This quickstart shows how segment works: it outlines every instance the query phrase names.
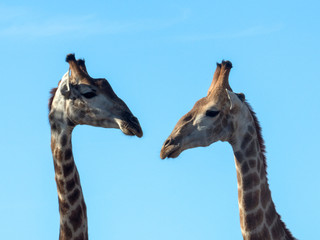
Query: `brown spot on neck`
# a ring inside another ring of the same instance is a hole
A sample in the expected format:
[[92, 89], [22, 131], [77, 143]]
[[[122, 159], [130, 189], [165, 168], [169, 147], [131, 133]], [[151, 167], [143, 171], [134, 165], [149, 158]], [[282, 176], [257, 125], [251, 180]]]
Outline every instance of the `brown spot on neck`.
[[243, 190], [245, 191], [249, 190], [253, 188], [259, 184], [260, 184], [260, 179], [258, 174], [254, 172], [255, 173], [251, 173], [242, 178], [243, 186]]
[[74, 232], [75, 231], [81, 226], [83, 217], [83, 214], [81, 206], [80, 205], [74, 210], [73, 210], [71, 214], [69, 220], [70, 218], [70, 222], [73, 227]]
[[249, 143], [252, 139], [252, 136], [248, 133], [247, 132], [243, 138], [241, 145], [241, 149], [244, 150], [246, 149]]
[[247, 239], [256, 240], [271, 240], [271, 237], [268, 229], [264, 224], [264, 226], [261, 231], [257, 232], [258, 233], [251, 234], [250, 238]]
[[244, 200], [243, 204], [245, 211], [250, 211], [256, 208], [258, 205], [260, 201], [260, 190], [254, 190], [256, 191], [251, 191], [244, 194]]
[[256, 145], [254, 141], [251, 141], [251, 142], [247, 148], [245, 152], [245, 156], [248, 157], [253, 157], [257, 155]]
[[256, 212], [248, 214], [245, 215], [245, 230], [248, 231], [252, 231], [256, 228], [262, 224], [264, 217], [263, 211], [260, 209], [256, 211]]
[[63, 223], [65, 224], [60, 224], [60, 229], [59, 240], [69, 240], [71, 239], [73, 235], [72, 236], [72, 232], [71, 230], [67, 224], [68, 223]]
[[80, 190], [77, 188], [68, 196], [68, 200], [72, 206], [73, 205], [75, 204], [75, 203], [79, 198], [81, 194]]

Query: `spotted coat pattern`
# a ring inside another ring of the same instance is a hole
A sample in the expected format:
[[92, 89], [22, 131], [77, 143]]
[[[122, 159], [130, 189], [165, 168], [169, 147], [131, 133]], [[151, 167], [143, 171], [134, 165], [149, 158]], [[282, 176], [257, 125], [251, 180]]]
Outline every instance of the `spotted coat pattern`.
[[50, 119], [51, 129], [51, 147], [53, 155], [53, 159], [55, 172], [55, 178], [57, 187], [60, 218], [60, 231], [59, 238], [60, 240], [75, 239], [88, 239], [87, 219], [86, 206], [80, 182], [79, 174], [76, 167], [72, 153], [71, 134], [74, 126], [72, 123], [62, 119], [58, 119], [55, 117], [56, 113], [55, 111], [51, 111], [49, 119]]

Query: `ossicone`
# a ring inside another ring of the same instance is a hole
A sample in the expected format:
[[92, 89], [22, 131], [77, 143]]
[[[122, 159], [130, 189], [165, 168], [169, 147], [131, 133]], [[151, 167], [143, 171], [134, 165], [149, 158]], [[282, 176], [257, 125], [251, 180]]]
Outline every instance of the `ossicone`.
[[84, 73], [88, 74], [85, 63], [85, 60], [83, 59], [79, 59], [78, 58], [77, 63], [80, 68]]
[[78, 59], [77, 62], [79, 66], [85, 66], [85, 60], [83, 59]]
[[75, 55], [73, 52], [72, 54], [68, 54], [66, 57], [66, 62], [68, 62], [71, 73], [71, 77], [72, 81], [74, 81], [78, 83], [81, 82], [86, 82], [90, 81], [88, 79], [90, 78], [86, 70], [86, 69], [83, 59], [82, 62], [81, 60], [79, 65], [79, 61], [76, 60]]
[[227, 69], [231, 69], [233, 67], [231, 62], [229, 61], [227, 61], [223, 60], [220, 66], [222, 65], [223, 66]]
[[75, 61], [75, 55], [73, 52], [72, 54], [68, 54], [66, 57], [66, 62], [70, 63], [68, 62], [72, 61]]

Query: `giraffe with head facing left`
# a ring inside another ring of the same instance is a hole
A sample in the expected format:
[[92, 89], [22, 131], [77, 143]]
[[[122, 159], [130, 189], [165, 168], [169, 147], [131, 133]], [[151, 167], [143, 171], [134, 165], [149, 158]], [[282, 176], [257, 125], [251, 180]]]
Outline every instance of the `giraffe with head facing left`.
[[102, 78], [96, 79], [90, 77], [85, 66], [84, 60], [76, 60], [74, 54], [68, 54], [66, 60], [69, 64], [69, 70], [63, 77], [56, 88], [51, 91], [52, 96], [49, 101], [49, 118], [51, 129], [51, 146], [54, 163], [56, 185], [57, 185], [60, 219], [60, 229], [59, 240], [88, 240], [88, 232], [86, 207], [78, 173], [73, 157], [71, 141], [71, 135], [75, 126], [84, 124], [98, 127], [109, 128], [117, 128], [127, 135], [135, 135], [141, 138], [143, 134], [138, 119], [131, 112], [127, 106], [114, 92], [107, 80]]
[[230, 143], [233, 149], [237, 174], [238, 190], [238, 200], [240, 216], [240, 222], [242, 235], [245, 240], [254, 240], [283, 239], [290, 240], [294, 238], [282, 221], [275, 208], [274, 202], [271, 197], [266, 171], [265, 147], [261, 132], [260, 126], [255, 114], [242, 93], [238, 94], [233, 92], [229, 84], [229, 75], [232, 65], [230, 61], [224, 61], [220, 64], [218, 64], [210, 87], [206, 96], [195, 103], [194, 107], [185, 115], [180, 119], [167, 139], [162, 147], [160, 155], [161, 159], [170, 158], [175, 158], [179, 156], [181, 152], [187, 149], [202, 146], [208, 146], [213, 143], [219, 141], [226, 141]]

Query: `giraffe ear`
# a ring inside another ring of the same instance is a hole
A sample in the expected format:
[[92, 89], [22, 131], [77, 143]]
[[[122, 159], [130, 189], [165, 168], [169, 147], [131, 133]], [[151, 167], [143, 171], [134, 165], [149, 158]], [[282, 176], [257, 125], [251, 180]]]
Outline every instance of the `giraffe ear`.
[[63, 96], [67, 98], [69, 98], [71, 93], [70, 86], [68, 88], [67, 84], [63, 84], [61, 87], [61, 90], [60, 91]]
[[69, 98], [71, 93], [71, 87], [69, 73], [70, 75], [70, 70], [68, 70], [64, 75], [61, 80], [62, 85], [60, 89], [61, 94], [67, 98]]
[[239, 108], [244, 100], [245, 97], [244, 94], [237, 94], [227, 89], [226, 90], [228, 97], [228, 98], [230, 102], [230, 110], [233, 110]]

